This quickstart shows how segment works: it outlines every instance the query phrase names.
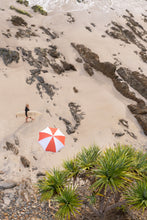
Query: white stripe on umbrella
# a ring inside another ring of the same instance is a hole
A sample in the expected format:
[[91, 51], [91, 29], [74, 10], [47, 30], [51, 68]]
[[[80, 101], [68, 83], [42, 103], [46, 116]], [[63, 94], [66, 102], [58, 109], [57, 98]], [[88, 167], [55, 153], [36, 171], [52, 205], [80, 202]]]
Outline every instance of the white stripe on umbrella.
[[64, 146], [55, 136], [54, 139], [56, 147], [56, 151], [57, 153], [60, 149], [64, 147]]
[[52, 135], [52, 132], [48, 126], [47, 128], [46, 128], [40, 132], [44, 133], [47, 133], [51, 135]]
[[53, 136], [49, 137], [43, 139], [39, 141], [40, 145], [42, 146], [44, 150], [46, 150], [46, 146], [47, 147], [49, 143], [52, 138], [52, 137]]

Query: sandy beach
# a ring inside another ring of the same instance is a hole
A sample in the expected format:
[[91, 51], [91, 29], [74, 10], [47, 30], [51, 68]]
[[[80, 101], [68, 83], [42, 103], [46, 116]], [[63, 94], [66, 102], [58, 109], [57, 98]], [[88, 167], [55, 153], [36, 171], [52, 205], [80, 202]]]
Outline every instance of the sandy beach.
[[[0, 13], [1, 21], [0, 32], [1, 36], [0, 47], [19, 52], [20, 58], [18, 64], [14, 61], [6, 66], [0, 56], [0, 98], [1, 102], [0, 113], [0, 169], [3, 173], [3, 179], [19, 181], [24, 178], [31, 178], [32, 183], [37, 180], [36, 174], [39, 172], [44, 172], [54, 167], [60, 167], [63, 161], [74, 156], [83, 146], [87, 147], [94, 144], [98, 145], [102, 149], [113, 146], [117, 143], [131, 145], [138, 149], [144, 150], [147, 146], [147, 138], [138, 122], [127, 106], [131, 104], [135, 104], [135, 101], [125, 97], [115, 88], [111, 79], [107, 77], [100, 71], [94, 70], [94, 75], [90, 76], [85, 70], [82, 63], [77, 62], [76, 59], [80, 57], [79, 53], [71, 46], [72, 42], [76, 44], [83, 44], [93, 52], [99, 56], [100, 62], [109, 62], [116, 65], [117, 69], [122, 66], [134, 71], [139, 71], [147, 77], [147, 64], [138, 56], [140, 49], [134, 44], [125, 42], [107, 35], [106, 32], [114, 21], [125, 27], [127, 21], [121, 16], [129, 14], [124, 10], [120, 13], [115, 10], [104, 11], [93, 8], [78, 11], [66, 12], [56, 10], [49, 12], [47, 17], [34, 12], [31, 8], [19, 4], [14, 1], [3, 0], [0, 5]], [[34, 48], [50, 48], [57, 46], [57, 50], [60, 54], [59, 58], [50, 57], [50, 62], [61, 64], [60, 60], [64, 60], [68, 63], [74, 65], [76, 71], [70, 70], [57, 74], [50, 65], [46, 66], [42, 66], [39, 76], [43, 77], [45, 83], [52, 85], [52, 89], [55, 94], [51, 97], [41, 86], [41, 96], [37, 87], [37, 78], [30, 84], [27, 83], [27, 79], [32, 76], [30, 71], [37, 68], [30, 65], [25, 55], [22, 55], [22, 48], [28, 51], [32, 51], [32, 56], [37, 59]], [[59, 128], [65, 136], [65, 146], [59, 153], [45, 152], [38, 142], [39, 131], [43, 130], [46, 126]], [[80, 106], [80, 112], [83, 116], [78, 127], [74, 133], [68, 134], [64, 121], [59, 119], [60, 117], [70, 121], [73, 127], [76, 123], [72, 115], [68, 105], [72, 102]], [[20, 117], [16, 118], [16, 113], [24, 110], [26, 103], [30, 104], [30, 109], [43, 113], [32, 122], [25, 123], [25, 118]], [[21, 17], [28, 23], [27, 27], [16, 26], [12, 24], [11, 17], [16, 15]], [[135, 20], [147, 30], [147, 24], [143, 19], [142, 14], [133, 10], [129, 12], [133, 14]], [[28, 28], [38, 36], [22, 37], [16, 37], [16, 32], [20, 29], [24, 30]], [[31, 18], [16, 12], [10, 9], [10, 5], [25, 10], [31, 14]], [[5, 148], [6, 142], [10, 142], [18, 149], [19, 153], [15, 156], [14, 152]], [[20, 160], [21, 155], [25, 157], [31, 162], [29, 168], [25, 168]], [[130, 90], [133, 91], [137, 98], [143, 100], [146, 104], [146, 99], [134, 89], [129, 86]], [[48, 28], [52, 34], [55, 33], [54, 39], [43, 31], [40, 26]], [[122, 119], [128, 122], [128, 128], [119, 122]], [[138, 41], [146, 48], [147, 44], [137, 37]], [[143, 7], [141, 12], [145, 14], [145, 7]], [[74, 86], [78, 92], [74, 92]], [[6, 34], [10, 33], [9, 38]], [[146, 1], [143, 1], [146, 7]]]

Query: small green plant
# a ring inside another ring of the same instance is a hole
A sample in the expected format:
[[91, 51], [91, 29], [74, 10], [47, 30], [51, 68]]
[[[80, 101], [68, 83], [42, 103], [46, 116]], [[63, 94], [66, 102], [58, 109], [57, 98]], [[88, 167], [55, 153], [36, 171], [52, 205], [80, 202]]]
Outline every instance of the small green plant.
[[29, 4], [30, 3], [26, 0], [17, 0], [16, 2], [20, 4], [23, 4], [27, 7]]
[[14, 7], [15, 6], [10, 6], [10, 9], [13, 10], [14, 10], [19, 13], [25, 15], [29, 17], [32, 17], [28, 12], [24, 11]]
[[40, 6], [38, 5], [34, 5], [32, 8], [34, 12], [38, 12], [43, 15], [47, 16], [47, 12]]

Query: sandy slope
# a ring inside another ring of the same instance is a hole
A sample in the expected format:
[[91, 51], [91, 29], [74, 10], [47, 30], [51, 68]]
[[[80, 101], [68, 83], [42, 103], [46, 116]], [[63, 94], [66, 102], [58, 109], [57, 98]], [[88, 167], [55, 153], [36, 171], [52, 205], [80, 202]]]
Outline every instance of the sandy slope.
[[[138, 148], [142, 148], [147, 145], [146, 137], [136, 120], [127, 108], [127, 105], [134, 102], [125, 98], [115, 90], [110, 79], [106, 78], [102, 73], [96, 72], [92, 78], [84, 71], [82, 64], [77, 63], [75, 59], [79, 56], [75, 50], [70, 45], [71, 42], [82, 43], [99, 55], [101, 61], [115, 62], [112, 54], [117, 54], [117, 58], [121, 61], [124, 66], [136, 71], [140, 66], [146, 74], [146, 66], [133, 51], [137, 50], [136, 46], [127, 45], [120, 46], [121, 42], [113, 40], [108, 36], [104, 38], [100, 36], [105, 34], [106, 26], [113, 20], [123, 22], [122, 18], [117, 15], [114, 11], [108, 13], [100, 12], [94, 10], [88, 11], [72, 12], [72, 16], [76, 19], [74, 23], [67, 22], [68, 18], [65, 13], [51, 13], [46, 17], [34, 13], [29, 9], [23, 7], [11, 0], [11, 4], [27, 10], [34, 16], [30, 18], [22, 16], [28, 23], [37, 25], [33, 29], [37, 29], [37, 33], [40, 37], [28, 39], [24, 38], [18, 40], [14, 37], [17, 27], [13, 26], [11, 22], [7, 20], [17, 13], [9, 9], [10, 1], [6, 0], [1, 3], [0, 8], [6, 11], [0, 11], [1, 23], [0, 31], [1, 36], [0, 47], [5, 47], [8, 45], [10, 49], [16, 50], [16, 47], [21, 46], [26, 49], [32, 50], [38, 46], [45, 48], [52, 44], [57, 46], [59, 51], [65, 56], [67, 62], [72, 63], [77, 69], [76, 73], [72, 71], [59, 75], [55, 74], [50, 66], [47, 73], [41, 74], [47, 82], [54, 85], [58, 88], [52, 100], [44, 93], [42, 99], [39, 95], [35, 84], [30, 85], [26, 84], [26, 79], [30, 74], [30, 66], [20, 60], [18, 64], [13, 63], [6, 67], [0, 57], [0, 98], [1, 102], [0, 113], [0, 170], [4, 170], [4, 177], [6, 178], [19, 180], [27, 176], [31, 177], [34, 182], [37, 172], [46, 170], [55, 166], [60, 166], [63, 160], [73, 156], [80, 150], [82, 146], [88, 146], [95, 143], [102, 148], [113, 145], [119, 142], [123, 144], [131, 144]], [[66, 138], [65, 148], [59, 153], [44, 152], [37, 141], [39, 131], [45, 128], [46, 126], [57, 127], [65, 134]], [[68, 135], [63, 121], [59, 120], [59, 116], [64, 117], [73, 123], [74, 122], [68, 107], [68, 102], [74, 102], [80, 105], [82, 111], [85, 115], [78, 129], [74, 134]], [[25, 123], [25, 119], [21, 118], [15, 119], [16, 112], [23, 110], [26, 103], [30, 104], [31, 110], [41, 111], [42, 115], [38, 117], [31, 123]], [[137, 140], [126, 134], [120, 138], [114, 137], [113, 132], [124, 132], [124, 127], [118, 123], [120, 118], [128, 121], [130, 133], [132, 132], [137, 136]], [[46, 37], [38, 27], [42, 25], [50, 28], [59, 34], [59, 38], [47, 42]], [[19, 140], [19, 155], [15, 155], [10, 151], [3, 150], [6, 141], [14, 142], [16, 136]], [[31, 162], [31, 168], [23, 168], [20, 161], [20, 155], [26, 156]], [[6, 32], [7, 29], [11, 29], [12, 37], [7, 39], [1, 32]], [[97, 27], [92, 27], [92, 32], [86, 31], [85, 26], [89, 26], [93, 22]], [[80, 92], [74, 93], [73, 89], [74, 85]], [[47, 108], [51, 114], [46, 113]], [[77, 142], [72, 138], [78, 138]], [[33, 159], [34, 155], [38, 160]], [[37, 170], [32, 169], [37, 168]]]

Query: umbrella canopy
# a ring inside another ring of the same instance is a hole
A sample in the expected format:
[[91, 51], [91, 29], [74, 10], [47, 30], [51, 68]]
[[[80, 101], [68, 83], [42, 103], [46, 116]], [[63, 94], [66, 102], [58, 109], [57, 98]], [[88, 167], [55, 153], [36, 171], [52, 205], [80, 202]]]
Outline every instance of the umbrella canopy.
[[62, 132], [58, 129], [56, 128], [52, 128], [48, 127], [46, 128], [40, 132], [39, 133], [39, 137], [38, 141], [45, 151], [48, 151], [57, 152], [62, 148], [64, 147], [65, 143], [65, 137]]

